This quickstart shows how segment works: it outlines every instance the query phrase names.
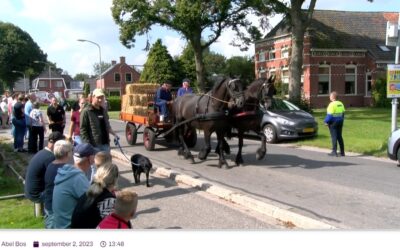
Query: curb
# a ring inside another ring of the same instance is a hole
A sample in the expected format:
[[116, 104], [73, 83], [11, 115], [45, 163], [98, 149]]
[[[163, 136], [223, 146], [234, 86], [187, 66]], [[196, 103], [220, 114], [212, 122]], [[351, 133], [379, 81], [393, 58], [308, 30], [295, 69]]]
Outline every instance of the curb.
[[[181, 183], [198, 189], [225, 200], [239, 205], [250, 210], [263, 214], [281, 221], [290, 228], [295, 227], [303, 229], [337, 229], [336, 227], [321, 221], [298, 214], [258, 200], [214, 184], [210, 182], [194, 178], [188, 175], [182, 174], [176, 171], [168, 169], [164, 164], [153, 159], [150, 159], [154, 162], [157, 162], [158, 167], [153, 167], [154, 173], [171, 179], [177, 183]], [[111, 155], [119, 160], [129, 163], [129, 161], [125, 158], [123, 154], [115, 150], [111, 150]]]

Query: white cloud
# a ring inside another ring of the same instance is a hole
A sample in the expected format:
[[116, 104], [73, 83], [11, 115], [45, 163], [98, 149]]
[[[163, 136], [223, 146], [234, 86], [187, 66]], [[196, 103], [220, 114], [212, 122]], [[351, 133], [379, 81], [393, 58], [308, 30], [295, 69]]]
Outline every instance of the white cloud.
[[166, 35], [163, 39], [164, 44], [168, 49], [169, 52], [172, 57], [178, 55], [180, 55], [186, 43], [184, 40], [179, 37], [169, 36], [171, 35]]

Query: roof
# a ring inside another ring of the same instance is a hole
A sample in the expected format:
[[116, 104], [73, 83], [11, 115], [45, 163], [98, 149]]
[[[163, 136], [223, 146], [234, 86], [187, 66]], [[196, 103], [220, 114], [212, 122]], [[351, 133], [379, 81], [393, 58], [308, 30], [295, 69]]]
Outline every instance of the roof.
[[[367, 49], [376, 60], [393, 60], [395, 53], [395, 47], [387, 47], [391, 50], [385, 53], [377, 45], [385, 45], [386, 31], [386, 21], [397, 22], [398, 16], [398, 12], [364, 12], [344, 11], [322, 10], [314, 10], [313, 17], [308, 31], [311, 37], [312, 48], [328, 48], [363, 49]], [[271, 30], [264, 38], [267, 39], [290, 34], [290, 27], [288, 24], [288, 19], [283, 19], [280, 23]]]

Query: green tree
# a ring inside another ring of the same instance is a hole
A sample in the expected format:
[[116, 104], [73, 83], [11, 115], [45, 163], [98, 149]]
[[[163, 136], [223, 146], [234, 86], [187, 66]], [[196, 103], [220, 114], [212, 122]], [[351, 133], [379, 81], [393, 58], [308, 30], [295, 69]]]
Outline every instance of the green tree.
[[249, 57], [243, 56], [235, 56], [228, 59], [227, 58], [226, 65], [224, 71], [225, 75], [237, 76], [241, 78], [242, 80], [246, 85], [250, 83], [254, 80], [255, 76], [254, 62]]
[[142, 0], [113, 0], [112, 13], [114, 20], [120, 28], [120, 39], [123, 45], [129, 48], [135, 45], [135, 36], [147, 34], [153, 25], [159, 25], [176, 31], [193, 47], [196, 69], [196, 78], [202, 90], [204, 91], [205, 83], [203, 51], [216, 41], [218, 40], [224, 30], [229, 29], [236, 31], [237, 37], [243, 42], [235, 44], [247, 45], [255, 40], [260, 38], [260, 33], [256, 27], [252, 25], [251, 21], [247, 19], [251, 10], [257, 9], [258, 13], [263, 12], [264, 14], [270, 11], [263, 3], [268, 0], [220, 0], [216, 1], [192, 0], [180, 0], [174, 1], [156, 0], [152, 1]]
[[102, 74], [103, 73], [110, 67], [111, 67], [111, 63], [107, 63], [102, 61], [101, 63], [101, 67], [100, 66], [99, 67], [100, 63], [94, 63], [93, 68], [93, 70], [96, 76], [98, 76], [100, 73], [100, 67], [101, 69]]
[[176, 75], [175, 63], [173, 59], [169, 53], [166, 47], [162, 43], [161, 39], [158, 39], [152, 47], [149, 52], [148, 57], [140, 77], [140, 82], [157, 83], [161, 83], [166, 80], [170, 80], [176, 83], [177, 73]]
[[85, 81], [83, 88], [83, 90], [84, 94], [83, 92], [84, 97], [88, 97], [90, 92], [90, 84], [86, 82]]
[[75, 75], [74, 80], [83, 81], [85, 81], [91, 77], [86, 73], [79, 73]]
[[22, 75], [19, 73], [12, 73], [12, 70], [24, 72], [28, 80], [30, 75], [31, 74], [39, 74], [43, 65], [32, 63], [36, 60], [41, 61], [46, 61], [47, 56], [33, 40], [29, 34], [13, 24], [0, 21], [0, 82], [4, 84], [3, 88], [12, 88], [13, 83]]

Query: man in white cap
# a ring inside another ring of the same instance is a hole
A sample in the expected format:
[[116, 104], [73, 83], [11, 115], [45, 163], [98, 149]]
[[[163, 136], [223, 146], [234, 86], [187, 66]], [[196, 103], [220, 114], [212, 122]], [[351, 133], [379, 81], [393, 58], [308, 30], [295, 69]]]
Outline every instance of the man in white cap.
[[80, 118], [80, 134], [82, 142], [91, 144], [98, 151], [110, 151], [110, 140], [109, 133], [111, 133], [114, 137], [118, 138], [117, 134], [113, 131], [110, 125], [108, 116], [107, 111], [103, 108], [103, 104], [105, 95], [102, 89], [95, 89], [92, 95], [92, 99], [91, 103], [84, 108], [81, 113]]

